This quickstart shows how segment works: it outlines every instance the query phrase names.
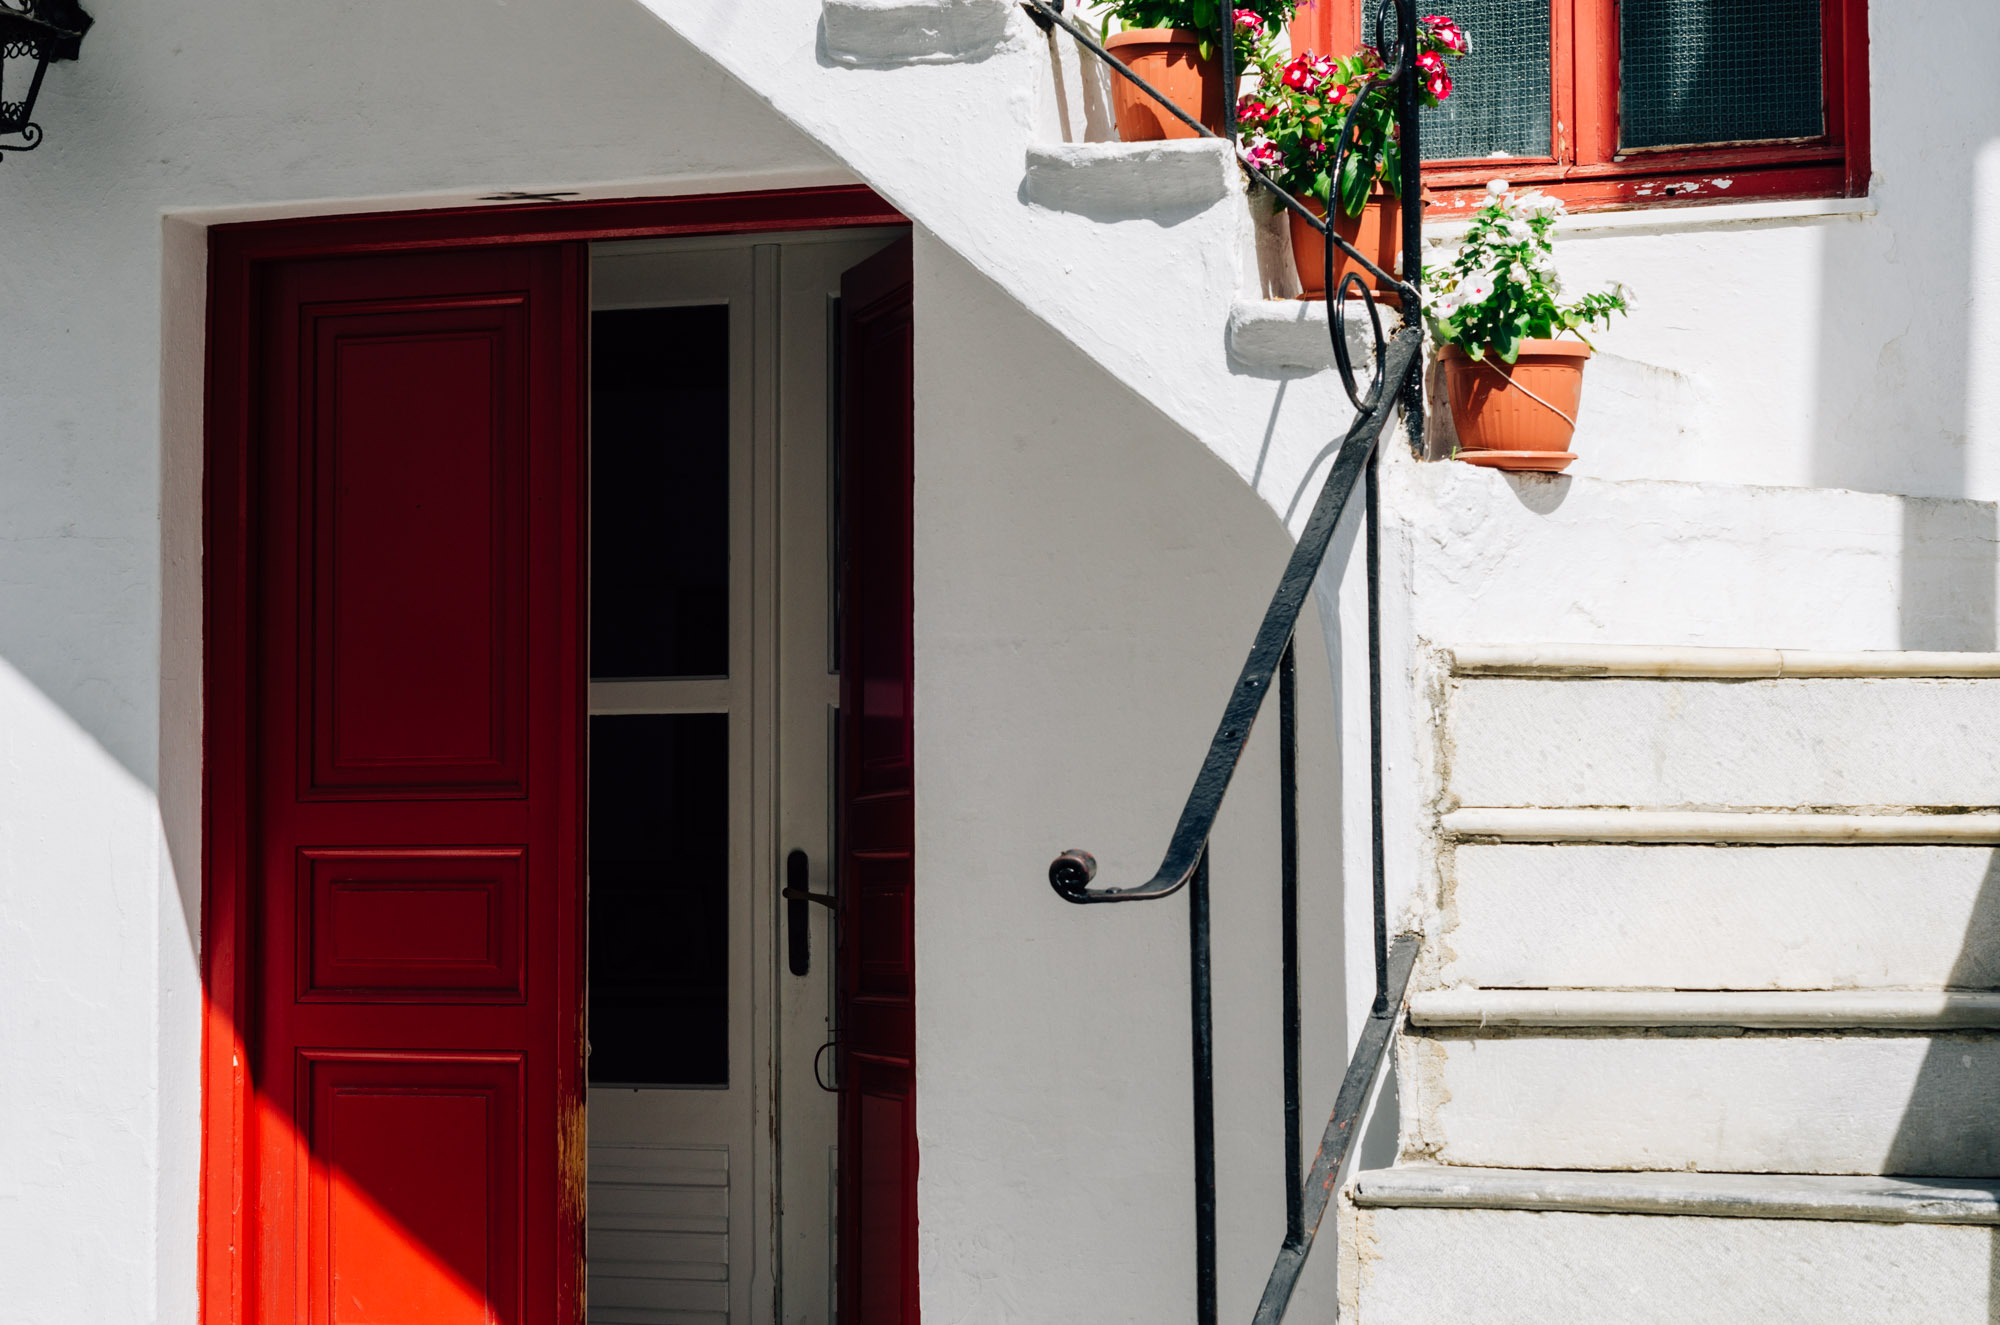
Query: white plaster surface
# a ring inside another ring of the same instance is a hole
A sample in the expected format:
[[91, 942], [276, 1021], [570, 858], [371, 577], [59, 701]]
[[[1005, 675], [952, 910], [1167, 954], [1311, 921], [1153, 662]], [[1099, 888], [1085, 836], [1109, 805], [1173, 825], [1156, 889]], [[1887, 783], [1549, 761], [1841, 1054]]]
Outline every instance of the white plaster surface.
[[1991, 847], [1746, 847], [1597, 845], [1461, 844], [1451, 852], [1451, 880], [1434, 934], [1438, 984], [1535, 988], [1783, 989], [2000, 986], [2000, 868]]
[[826, 49], [833, 59], [850, 64], [892, 64], [902, 62], [953, 62], [976, 59], [991, 53], [1007, 36], [1015, 5], [1009, 0], [824, 0], [823, 19]]
[[[1186, 901], [1079, 907], [1060, 902], [1045, 880], [1050, 858], [1072, 845], [1095, 853], [1103, 885], [1133, 882], [1153, 872], [1290, 546], [1276, 519], [1208, 450], [1014, 304], [1001, 289], [921, 229], [916, 243], [916, 791], [919, 813], [916, 910], [920, 1272], [926, 1321], [1154, 1323], [1193, 1318]], [[1283, 1234], [1278, 889], [1275, 720], [1255, 729], [1213, 842], [1221, 1304], [1226, 1319], [1248, 1319]], [[1329, 960], [1310, 967], [1304, 985], [1306, 1131], [1323, 1128], [1358, 1020], [1350, 1015], [1344, 971]], [[1310, 618], [1300, 637], [1301, 803], [1328, 808], [1345, 796], [1320, 629]], [[1302, 934], [1338, 952], [1345, 925], [1337, 816], [1302, 815]], [[1331, 1256], [1310, 1268], [1298, 1319], [1331, 1315]]]
[[1817, 1173], [1883, 1173], [1955, 1177], [2000, 1177], [2000, 1135], [1982, 1124], [2000, 1093], [2000, 1040], [1986, 1032], [1925, 1035], [1689, 1034], [1466, 1035], [1438, 1033], [1403, 1040], [1400, 1053], [1405, 1155], [1453, 1164], [1572, 1169], [1653, 1169]]
[[1982, 1226], [1432, 1209], [1360, 1209], [1344, 1219], [1343, 1271], [1346, 1325], [1543, 1325], [1560, 1320], [1599, 1325], [1745, 1325], [1750, 1321], [1817, 1325], [1988, 1325], [1996, 1298], [1994, 1266], [2000, 1259], [2000, 1231]]
[[1727, 682], [1605, 679], [1465, 678], [1454, 687], [1447, 721], [1451, 746], [1449, 794], [1462, 804], [1477, 806], [1647, 806], [1651, 807], [1897, 805], [2000, 806], [2000, 755], [1990, 737], [2000, 726], [2000, 680], [1830, 679]]

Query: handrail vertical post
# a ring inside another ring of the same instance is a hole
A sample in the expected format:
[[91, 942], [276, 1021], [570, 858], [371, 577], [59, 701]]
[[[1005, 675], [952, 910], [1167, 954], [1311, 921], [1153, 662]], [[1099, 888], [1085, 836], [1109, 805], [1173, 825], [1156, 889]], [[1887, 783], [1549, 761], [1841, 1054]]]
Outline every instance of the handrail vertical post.
[[1367, 588], [1369, 651], [1368, 659], [1371, 768], [1371, 834], [1373, 933], [1376, 988], [1371, 1015], [1381, 1016], [1388, 1007], [1388, 959], [1384, 817], [1383, 734], [1381, 691], [1380, 528], [1378, 470], [1380, 447], [1368, 462], [1365, 477], [1365, 557]]
[[[1407, 48], [1407, 67], [1397, 93], [1401, 167], [1402, 279], [1411, 289], [1421, 290], [1423, 208], [1420, 127], [1421, 92], [1416, 58], [1419, 39], [1416, 0], [1396, 0], [1401, 37]], [[1409, 445], [1419, 459], [1426, 453], [1423, 372], [1416, 373], [1404, 386], [1404, 416]], [[1419, 325], [1421, 308], [1404, 308], [1405, 325]]]
[[1217, 1258], [1217, 1211], [1215, 1165], [1213, 1082], [1214, 1068], [1210, 957], [1210, 912], [1209, 853], [1205, 847], [1190, 883], [1190, 948], [1196, 1237], [1197, 1247], [1197, 1319], [1200, 1325], [1218, 1325]]
[[1295, 644], [1288, 644], [1279, 664], [1279, 684], [1282, 976], [1283, 986], [1284, 1120], [1287, 1230], [1286, 1246], [1303, 1244], [1303, 1165], [1301, 1123], [1301, 1022], [1299, 952], [1296, 695]]
[[1233, 0], [1226, 0], [1220, 7], [1220, 25], [1221, 43], [1219, 53], [1222, 86], [1224, 137], [1234, 146], [1238, 136], [1237, 107], [1239, 76], [1236, 65], [1235, 21]]

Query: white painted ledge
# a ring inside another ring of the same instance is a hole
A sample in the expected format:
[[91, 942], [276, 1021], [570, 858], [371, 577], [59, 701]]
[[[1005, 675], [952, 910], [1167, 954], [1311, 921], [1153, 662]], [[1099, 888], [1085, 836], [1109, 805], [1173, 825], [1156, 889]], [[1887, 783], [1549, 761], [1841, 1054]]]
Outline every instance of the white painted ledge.
[[1602, 1028], [1711, 1026], [1751, 1029], [1823, 1029], [1917, 1031], [2000, 1028], [2000, 992], [1920, 990], [1755, 991], [1500, 990], [1453, 988], [1416, 993], [1410, 1000], [1410, 1021], [1424, 1027], [1471, 1027]]
[[1017, 7], [1011, 0], [824, 0], [822, 12], [827, 55], [836, 62], [855, 66], [961, 62], [984, 57], [1003, 43]]
[[[1642, 234], [1692, 233], [1860, 219], [1877, 214], [1876, 200], [1871, 196], [1859, 198], [1808, 199], [1731, 203], [1682, 203], [1566, 214], [1558, 220], [1556, 230], [1559, 235], [1611, 233]], [[1423, 238], [1427, 246], [1457, 244], [1469, 226], [1469, 215], [1426, 222]]]
[[1026, 195], [1031, 202], [1055, 210], [1077, 212], [1096, 217], [1156, 218], [1167, 221], [1194, 210], [1203, 210], [1242, 190], [1242, 175], [1226, 141], [1202, 139], [1138, 143], [1065, 143], [1032, 145], [1026, 155]]
[[[1232, 306], [1227, 331], [1228, 348], [1233, 361], [1248, 369], [1276, 372], [1324, 371], [1334, 364], [1328, 321], [1328, 304], [1323, 301], [1281, 300], [1239, 300]], [[1357, 375], [1365, 377], [1372, 361], [1373, 337], [1365, 301], [1349, 300], [1347, 308], [1346, 338]], [[1393, 336], [1401, 324], [1398, 310], [1378, 305], [1384, 337]]]
[[2000, 653], [1888, 651], [1870, 652], [1831, 652], [1740, 648], [1564, 645], [1461, 645], [1446, 650], [1452, 671], [1462, 675], [1569, 677], [1764, 678], [2000, 678]]
[[1441, 828], [1453, 838], [1513, 842], [1650, 842], [1772, 844], [1933, 844], [2000, 845], [2000, 813], [1879, 814], [1827, 814], [1741, 811], [1732, 812], [1474, 807], [1450, 811], [1441, 817]]
[[1357, 1205], [1380, 1207], [1417, 1207], [1906, 1223], [2000, 1224], [2000, 1184], [1989, 1180], [1907, 1179], [1888, 1177], [1710, 1173], [1634, 1173], [1531, 1170], [1412, 1165], [1356, 1174], [1350, 1190]]

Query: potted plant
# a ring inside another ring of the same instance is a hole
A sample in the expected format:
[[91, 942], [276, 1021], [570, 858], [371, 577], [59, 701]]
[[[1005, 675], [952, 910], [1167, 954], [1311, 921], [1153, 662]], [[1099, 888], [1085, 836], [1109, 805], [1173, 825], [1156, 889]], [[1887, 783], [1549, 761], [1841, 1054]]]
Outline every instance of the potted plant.
[[1502, 469], [1559, 472], [1576, 458], [1569, 449], [1580, 399], [1584, 363], [1594, 351], [1582, 328], [1630, 311], [1633, 299], [1622, 284], [1564, 305], [1554, 261], [1552, 231], [1564, 206], [1541, 192], [1513, 193], [1503, 179], [1488, 184], [1489, 202], [1476, 213], [1452, 262], [1426, 271], [1426, 319], [1441, 350], [1442, 375], [1463, 461]]
[[[1324, 217], [1336, 195], [1335, 231], [1385, 272], [1395, 273], [1401, 234], [1400, 198], [1401, 160], [1396, 124], [1396, 96], [1381, 54], [1369, 45], [1344, 58], [1305, 51], [1282, 57], [1269, 36], [1259, 32], [1255, 62], [1261, 78], [1256, 91], [1239, 100], [1238, 115], [1245, 159]], [[1453, 85], [1447, 65], [1471, 50], [1465, 32], [1446, 15], [1428, 15], [1419, 20], [1417, 63], [1425, 106], [1436, 107], [1451, 95]], [[1290, 220], [1294, 258], [1304, 299], [1321, 298], [1354, 270], [1377, 285], [1357, 263], [1337, 249], [1335, 271], [1325, 272], [1324, 239], [1314, 227], [1292, 212]], [[1351, 109], [1350, 150], [1342, 161], [1338, 181], [1332, 177], [1338, 134]], [[1376, 287], [1377, 297], [1393, 299], [1393, 292]]]
[[[1226, 0], [1111, 0], [1104, 22], [1104, 43], [1108, 51], [1191, 116], [1219, 135], [1224, 129], [1221, 60], [1215, 42]], [[1121, 140], [1130, 142], [1193, 138], [1200, 136], [1128, 80], [1115, 74], [1111, 80], [1113, 108]], [[1235, 15], [1237, 69], [1248, 73], [1260, 39], [1292, 18], [1295, 0], [1239, 0]], [[1114, 20], [1121, 30], [1110, 30]]]

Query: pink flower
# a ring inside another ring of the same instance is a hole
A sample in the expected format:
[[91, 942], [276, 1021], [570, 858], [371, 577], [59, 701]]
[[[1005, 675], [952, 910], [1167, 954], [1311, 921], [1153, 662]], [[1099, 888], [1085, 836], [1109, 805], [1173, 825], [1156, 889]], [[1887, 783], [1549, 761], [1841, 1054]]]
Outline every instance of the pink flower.
[[1274, 177], [1283, 174], [1283, 156], [1279, 149], [1261, 134], [1253, 138], [1243, 151], [1243, 160], [1252, 167]]
[[1253, 96], [1246, 95], [1239, 100], [1236, 116], [1241, 124], [1251, 125], [1262, 123], [1270, 120], [1275, 114], [1275, 108]]
[[1255, 11], [1239, 8], [1234, 11], [1234, 20], [1237, 28], [1261, 37], [1265, 29], [1264, 21]]

